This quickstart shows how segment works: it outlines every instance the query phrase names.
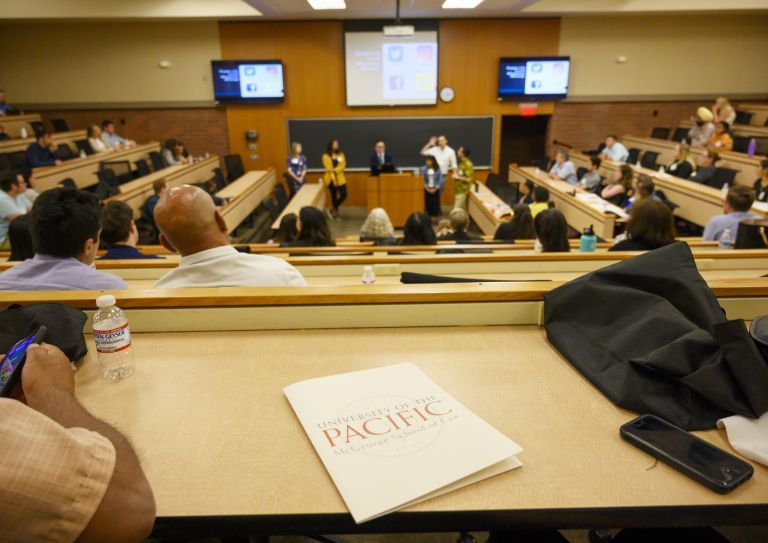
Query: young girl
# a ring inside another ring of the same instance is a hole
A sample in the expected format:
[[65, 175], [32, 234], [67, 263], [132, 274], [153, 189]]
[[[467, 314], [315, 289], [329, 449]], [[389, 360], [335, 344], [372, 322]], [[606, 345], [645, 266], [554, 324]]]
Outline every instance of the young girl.
[[425, 164], [421, 169], [424, 182], [425, 212], [432, 218], [436, 218], [441, 214], [440, 197], [441, 191], [444, 185], [444, 179], [434, 157], [430, 155], [425, 158]]

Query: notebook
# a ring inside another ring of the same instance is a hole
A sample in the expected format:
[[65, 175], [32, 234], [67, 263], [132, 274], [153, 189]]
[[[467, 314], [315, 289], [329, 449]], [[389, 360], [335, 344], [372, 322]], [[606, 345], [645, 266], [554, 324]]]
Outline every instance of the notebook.
[[361, 523], [521, 466], [515, 455], [523, 451], [519, 445], [478, 417], [437, 385], [417, 367], [409, 362], [308, 380], [285, 387], [284, 393], [356, 522]]

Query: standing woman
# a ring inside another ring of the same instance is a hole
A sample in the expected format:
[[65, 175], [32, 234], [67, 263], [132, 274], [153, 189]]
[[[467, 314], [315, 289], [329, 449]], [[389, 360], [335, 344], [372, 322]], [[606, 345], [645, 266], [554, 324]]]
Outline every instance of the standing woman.
[[307, 159], [302, 153], [303, 149], [301, 143], [297, 142], [293, 142], [291, 145], [291, 153], [287, 161], [287, 172], [292, 189], [291, 194], [295, 194], [304, 184], [307, 171]]
[[339, 141], [333, 138], [328, 144], [326, 151], [322, 157], [322, 162], [325, 169], [324, 180], [331, 193], [332, 205], [332, 209], [326, 211], [332, 220], [340, 220], [339, 206], [347, 199], [347, 190], [345, 174], [346, 161], [344, 153], [340, 150]]
[[427, 155], [425, 161], [425, 165], [421, 168], [424, 182], [425, 210], [431, 220], [435, 220], [441, 214], [440, 198], [440, 194], [444, 184], [444, 178], [434, 156]]

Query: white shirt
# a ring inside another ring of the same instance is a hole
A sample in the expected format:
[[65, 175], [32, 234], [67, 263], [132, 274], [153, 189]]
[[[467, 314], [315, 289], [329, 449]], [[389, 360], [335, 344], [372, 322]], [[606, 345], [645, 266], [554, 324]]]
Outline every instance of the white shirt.
[[91, 147], [95, 153], [101, 153], [105, 152], [109, 150], [109, 148], [106, 143], [102, 140], [97, 138], [89, 138], [88, 140]]
[[241, 253], [231, 246], [221, 246], [182, 257], [179, 266], [158, 280], [155, 287], [160, 288], [228, 287], [287, 286], [307, 286], [304, 278], [293, 266], [281, 259], [263, 255]]
[[436, 145], [428, 149], [426, 153], [434, 157], [439, 167], [441, 172], [444, 176], [448, 174], [449, 170], [457, 170], [457, 159], [455, 151], [451, 147], [447, 146], [443, 149]]

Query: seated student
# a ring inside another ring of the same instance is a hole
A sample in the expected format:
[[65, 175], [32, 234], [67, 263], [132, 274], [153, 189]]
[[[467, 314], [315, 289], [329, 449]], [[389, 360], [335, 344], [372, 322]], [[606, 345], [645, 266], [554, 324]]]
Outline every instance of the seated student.
[[713, 116], [713, 121], [717, 122], [723, 121], [733, 126], [737, 116], [736, 111], [732, 106], [727, 98], [720, 96], [715, 101], [711, 109]]
[[374, 149], [369, 158], [370, 172], [372, 176], [378, 176], [383, 171], [392, 171], [394, 168], [394, 161], [391, 155], [386, 152], [386, 146], [384, 140], [380, 140], [375, 143]]
[[629, 211], [640, 201], [644, 199], [653, 199], [658, 200], [658, 198], [655, 194], [655, 184], [650, 176], [643, 174], [639, 174], [634, 186], [634, 195], [628, 199], [625, 205], [625, 210]]
[[129, 441], [112, 427], [91, 415], [76, 399], [74, 373], [66, 355], [55, 346], [43, 343], [29, 347], [17, 392], [24, 399], [0, 398], [0, 483], [0, 520], [4, 541], [76, 541], [83, 543], [112, 541], [139, 543], [149, 536], [155, 520], [155, 502], [151, 488]]
[[438, 223], [435, 229], [437, 237], [439, 238], [443, 236], [449, 235], [453, 233], [450, 220], [446, 218], [442, 218]]
[[275, 235], [269, 242], [279, 245], [294, 242], [298, 237], [299, 232], [298, 229], [298, 216], [294, 213], [286, 213], [281, 219], [279, 226]]
[[587, 171], [578, 182], [578, 187], [583, 190], [590, 192], [595, 192], [600, 186], [602, 182], [602, 178], [599, 171], [602, 162], [599, 157], [590, 157], [590, 162], [588, 166]]
[[704, 230], [703, 239], [709, 241], [719, 241], [725, 231], [728, 230], [732, 241], [735, 241], [739, 223], [745, 220], [758, 219], [762, 217], [748, 213], [754, 201], [754, 193], [750, 188], [738, 185], [729, 188], [724, 205], [724, 214], [712, 217], [708, 222]]
[[675, 241], [675, 227], [673, 215], [668, 206], [663, 203], [652, 198], [646, 198], [635, 203], [632, 207], [627, 225], [627, 233], [626, 238], [612, 246], [608, 251], [643, 251], [656, 249], [670, 244]]
[[703, 153], [699, 160], [698, 166], [694, 172], [689, 176], [689, 180], [704, 184], [708, 184], [709, 180], [713, 177], [716, 167], [716, 163], [719, 159], [719, 155], [714, 151], [707, 149]]
[[510, 220], [500, 225], [497, 229], [494, 235], [494, 240], [500, 240], [512, 242], [519, 239], [535, 239], [535, 234], [532, 215], [528, 206], [523, 204], [515, 204], [512, 209], [513, 213]]
[[102, 130], [97, 124], [88, 125], [87, 135], [89, 144], [94, 152], [94, 153], [98, 154], [107, 152], [111, 150], [111, 148], [102, 138]]
[[453, 233], [439, 238], [439, 241], [454, 241], [458, 243], [472, 243], [481, 242], [482, 238], [466, 233], [470, 222], [468, 213], [463, 208], [454, 208], [449, 214], [449, 219]]
[[309, 206], [304, 206], [299, 213], [298, 222], [299, 234], [295, 241], [288, 243], [282, 243], [281, 246], [290, 247], [315, 247], [336, 246], [335, 242], [331, 233], [329, 225], [325, 215], [319, 209]]
[[0, 249], [5, 250], [10, 249], [10, 243], [8, 239], [8, 234], [9, 224], [16, 218], [29, 212], [32, 205], [24, 194], [24, 182], [15, 175], [9, 172], [5, 172], [0, 180]]
[[730, 125], [724, 121], [720, 121], [715, 124], [715, 131], [710, 140], [708, 145], [708, 149], [715, 152], [731, 151], [733, 147], [733, 139], [730, 134]]
[[715, 131], [713, 122], [714, 117], [711, 111], [705, 107], [699, 107], [695, 116], [693, 117], [694, 125], [688, 132], [688, 137], [693, 147], [706, 147]]
[[122, 201], [111, 201], [103, 208], [101, 220], [102, 229], [101, 234], [101, 242], [107, 249], [106, 253], [99, 258], [103, 260], [126, 259], [152, 259], [161, 258], [156, 255], [146, 255], [140, 252], [136, 247], [139, 237], [138, 230], [134, 221], [132, 208]]
[[577, 184], [578, 180], [574, 163], [570, 160], [569, 155], [566, 151], [561, 150], [556, 153], [555, 162], [548, 173], [549, 177], [554, 179], [566, 181], [571, 184]]
[[109, 148], [126, 148], [135, 146], [137, 142], [122, 137], [116, 133], [115, 123], [110, 120], [103, 120], [101, 126], [101, 139], [106, 143]]
[[546, 187], [540, 186], [536, 186], [533, 191], [533, 203], [529, 206], [533, 219], [542, 211], [550, 208], [549, 204], [550, 192]]
[[166, 167], [171, 166], [185, 164], [187, 163], [187, 159], [183, 156], [184, 149], [182, 144], [178, 140], [170, 138], [166, 140], [163, 146], [161, 156]]
[[305, 286], [306, 282], [298, 271], [284, 260], [263, 255], [240, 253], [230, 245], [228, 231], [225, 221], [208, 194], [198, 187], [186, 185], [170, 189], [166, 195], [158, 201], [153, 215], [160, 230], [160, 243], [169, 250], [182, 254], [179, 266], [159, 279], [155, 288], [218, 287], [293, 286]]
[[29, 213], [18, 217], [10, 222], [8, 230], [8, 238], [11, 252], [8, 261], [22, 261], [33, 258], [35, 253], [30, 230]]
[[50, 133], [46, 131], [42, 131], [36, 137], [36, 141], [30, 144], [25, 152], [24, 165], [30, 168], [58, 165], [62, 164], [61, 160], [57, 158], [55, 154], [56, 146]]
[[763, 202], [768, 201], [768, 159], [766, 159], [761, 161], [757, 168], [759, 177], [754, 183], [753, 187], [756, 196], [756, 200]]
[[688, 179], [695, 169], [696, 166], [690, 153], [690, 147], [684, 143], [678, 143], [675, 147], [674, 160], [665, 166], [665, 171], [671, 175], [684, 179]]
[[533, 197], [534, 183], [529, 179], [524, 180], [526, 181], [520, 183], [518, 187], [519, 196], [518, 201], [519, 204], [533, 204]]
[[27, 167], [21, 167], [17, 172], [17, 177], [22, 187], [24, 196], [33, 204], [39, 194], [36, 189], [36, 179], [33, 170]]
[[360, 241], [374, 241], [376, 245], [390, 245], [396, 242], [394, 235], [394, 228], [386, 211], [382, 207], [372, 209], [361, 228], [359, 237]]
[[0, 123], [0, 141], [8, 140], [11, 139], [10, 135], [6, 133], [4, 126]]
[[543, 252], [570, 252], [570, 246], [568, 240], [568, 228], [562, 213], [554, 209], [546, 209], [537, 214], [534, 220], [534, 228], [536, 236], [536, 250]]
[[600, 158], [620, 162], [626, 162], [629, 156], [629, 153], [627, 149], [619, 140], [616, 135], [608, 135], [605, 140], [605, 146], [600, 154]]
[[98, 250], [99, 242], [101, 208], [98, 200], [94, 195], [84, 191], [60, 188], [54, 188], [41, 193], [29, 214], [31, 232], [36, 254], [33, 259], [27, 260], [0, 274], [0, 291], [59, 290], [119, 290], [127, 288], [125, 282], [117, 276], [97, 271], [92, 267]]
[[162, 196], [168, 193], [168, 186], [166, 180], [157, 180], [153, 182], [153, 190], [154, 194], [147, 198], [143, 206], [144, 210], [149, 218], [154, 221], [153, 216], [155, 207]]
[[420, 212], [414, 212], [409, 215], [403, 229], [403, 237], [400, 241], [400, 245], [408, 246], [427, 245], [434, 245], [438, 242], [435, 233], [432, 227], [430, 218], [426, 213]]
[[600, 194], [602, 198], [618, 206], [622, 207], [628, 198], [632, 195], [633, 179], [633, 172], [630, 166], [626, 164], [622, 164], [614, 173], [608, 184], [604, 187]]

